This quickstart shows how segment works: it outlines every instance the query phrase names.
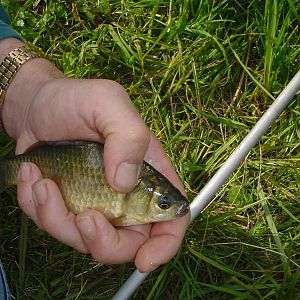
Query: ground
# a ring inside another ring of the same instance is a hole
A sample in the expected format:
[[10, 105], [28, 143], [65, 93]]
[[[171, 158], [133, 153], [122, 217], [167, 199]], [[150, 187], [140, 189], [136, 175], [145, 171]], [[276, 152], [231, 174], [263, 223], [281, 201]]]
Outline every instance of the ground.
[[[299, 68], [299, 3], [295, 1], [199, 1], [185, 0], [164, 1], [160, 0], [126, 1], [77, 1], [5, 0], [4, 4], [10, 13], [15, 27], [27, 41], [41, 48], [55, 64], [72, 78], [107, 78], [115, 80], [126, 88], [134, 104], [149, 126], [162, 142], [184, 184], [190, 201], [198, 193], [251, 129]], [[189, 228], [180, 251], [174, 260], [151, 274], [135, 294], [136, 299], [300, 299], [300, 254], [300, 188], [300, 118], [299, 97], [298, 95], [271, 127], [237, 170], [217, 194], [214, 201]], [[133, 265], [109, 266], [98, 264], [88, 256], [82, 255], [55, 241], [24, 216], [16, 205], [15, 192], [11, 190], [1, 195], [0, 210], [0, 256], [6, 268], [13, 296], [17, 299], [110, 299], [134, 269]], [[3, 136], [0, 141], [2, 156], [13, 150], [14, 143]]]

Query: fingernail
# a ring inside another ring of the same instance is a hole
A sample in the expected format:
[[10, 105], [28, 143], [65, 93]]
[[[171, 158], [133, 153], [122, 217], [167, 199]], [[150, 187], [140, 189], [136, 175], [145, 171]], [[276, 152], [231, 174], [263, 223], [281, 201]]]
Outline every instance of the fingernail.
[[91, 240], [95, 239], [96, 235], [96, 229], [94, 217], [90, 216], [85, 216], [83, 217], [79, 217], [77, 220], [77, 226], [78, 226], [81, 233], [86, 240]]
[[21, 163], [20, 167], [19, 176], [20, 181], [21, 181], [25, 182], [30, 180], [31, 174], [31, 168], [30, 164], [26, 163]]
[[139, 169], [138, 171], [138, 166], [135, 164], [128, 163], [124, 162], [119, 165], [117, 169], [114, 181], [114, 184], [118, 187], [124, 189], [130, 189], [134, 187], [137, 181], [138, 175]]
[[33, 189], [35, 197], [35, 199], [38, 205], [44, 205], [46, 203], [48, 196], [48, 192], [47, 188], [46, 183], [42, 182], [39, 182], [34, 185]]

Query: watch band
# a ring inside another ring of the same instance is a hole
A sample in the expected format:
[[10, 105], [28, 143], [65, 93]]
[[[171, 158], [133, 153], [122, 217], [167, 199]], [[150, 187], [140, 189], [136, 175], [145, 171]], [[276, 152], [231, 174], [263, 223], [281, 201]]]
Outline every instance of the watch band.
[[0, 132], [6, 133], [5, 132], [1, 116], [1, 109], [4, 103], [5, 95], [9, 85], [16, 74], [22, 65], [29, 60], [36, 57], [43, 57], [37, 51], [31, 50], [28, 46], [25, 45], [18, 47], [9, 53], [1, 63], [0, 66]]
[[2, 106], [4, 101], [5, 95], [5, 93], [10, 83], [14, 77], [21, 66], [26, 62], [31, 59], [36, 57], [40, 57], [40, 56], [37, 52], [30, 49], [25, 45], [17, 48], [10, 52], [1, 63], [0, 66], [0, 110]]

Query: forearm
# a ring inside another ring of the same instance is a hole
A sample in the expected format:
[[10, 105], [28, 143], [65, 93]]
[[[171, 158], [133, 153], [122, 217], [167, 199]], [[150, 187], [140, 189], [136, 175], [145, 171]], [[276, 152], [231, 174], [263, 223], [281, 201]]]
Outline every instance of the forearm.
[[[12, 80], [7, 90], [1, 112], [1, 117], [6, 133], [16, 140], [20, 135], [25, 126], [24, 121], [32, 100], [38, 91], [49, 81], [56, 78], [61, 78], [65, 76], [49, 61], [43, 58], [35, 58], [30, 60], [21, 66]], [[24, 43], [18, 39], [14, 38], [8, 38], [0, 41], [0, 62], [8, 55], [8, 53], [20, 46], [24, 45]]]

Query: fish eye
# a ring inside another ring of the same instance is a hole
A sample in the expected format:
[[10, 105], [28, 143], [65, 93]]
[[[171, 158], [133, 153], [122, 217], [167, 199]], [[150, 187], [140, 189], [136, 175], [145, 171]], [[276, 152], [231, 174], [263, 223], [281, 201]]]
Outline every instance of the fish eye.
[[169, 197], [165, 195], [161, 195], [159, 198], [158, 205], [161, 209], [166, 210], [170, 208], [170, 201]]
[[165, 210], [169, 208], [169, 204], [165, 203], [160, 203], [159, 206], [161, 209]]

